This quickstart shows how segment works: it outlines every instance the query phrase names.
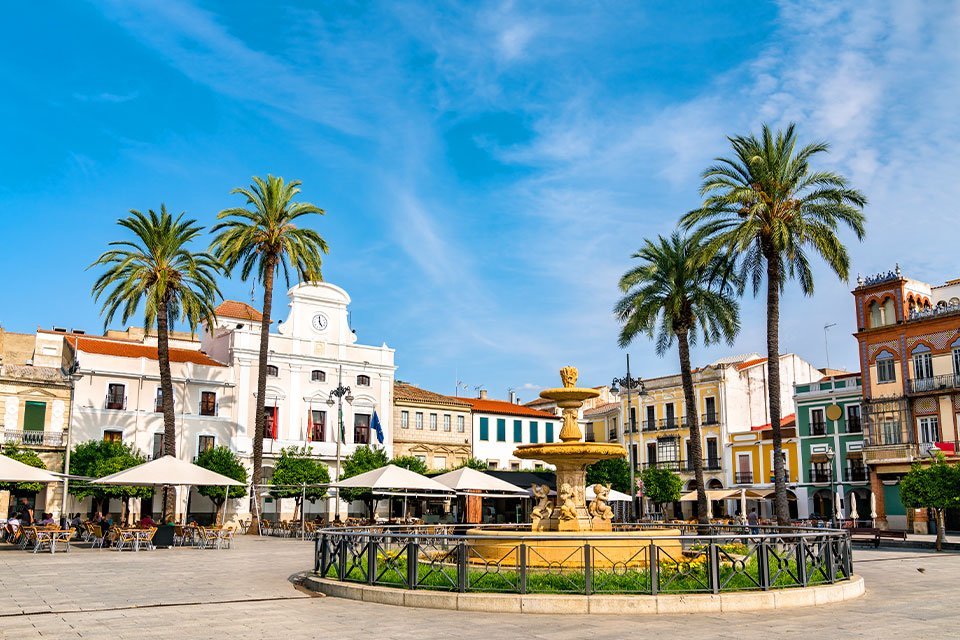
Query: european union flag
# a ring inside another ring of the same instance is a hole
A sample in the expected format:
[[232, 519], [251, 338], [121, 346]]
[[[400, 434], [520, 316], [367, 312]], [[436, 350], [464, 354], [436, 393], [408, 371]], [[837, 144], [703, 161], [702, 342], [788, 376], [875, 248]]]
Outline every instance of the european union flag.
[[376, 432], [378, 441], [382, 445], [384, 441], [384, 436], [383, 429], [376, 411], [375, 409], [372, 420], [371, 427]]

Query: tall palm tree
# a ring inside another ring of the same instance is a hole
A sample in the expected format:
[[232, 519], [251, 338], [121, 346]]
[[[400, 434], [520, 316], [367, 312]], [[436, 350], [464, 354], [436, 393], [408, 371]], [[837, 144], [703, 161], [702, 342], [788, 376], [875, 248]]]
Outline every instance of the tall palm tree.
[[[170, 367], [169, 334], [173, 325], [179, 320], [185, 322], [193, 332], [200, 323], [209, 323], [214, 319], [216, 298], [221, 296], [216, 279], [221, 270], [220, 264], [210, 253], [190, 251], [189, 245], [204, 231], [193, 219], [184, 219], [184, 212], [173, 217], [162, 204], [159, 213], [149, 209], [147, 214], [131, 209], [129, 217], [118, 220], [120, 226], [133, 233], [135, 239], [110, 242], [110, 249], [102, 254], [90, 267], [105, 266], [106, 270], [95, 282], [92, 292], [96, 301], [105, 298], [101, 310], [105, 328], [119, 312], [121, 322], [126, 323], [143, 306], [145, 330], [156, 327], [161, 390], [161, 405], [164, 423], [163, 454], [176, 456], [176, 442], [174, 398]], [[175, 513], [175, 492], [166, 492], [163, 515]]]
[[709, 524], [708, 508], [703, 473], [701, 434], [691, 366], [690, 349], [701, 338], [704, 346], [722, 340], [731, 345], [739, 329], [738, 305], [734, 298], [736, 288], [735, 274], [723, 254], [707, 253], [702, 243], [675, 232], [668, 238], [660, 237], [655, 241], [647, 240], [642, 248], [631, 257], [641, 261], [621, 277], [619, 286], [624, 295], [615, 306], [615, 314], [622, 324], [619, 340], [620, 347], [625, 347], [641, 333], [656, 339], [655, 348], [660, 357], [677, 341], [685, 405], [697, 494], [698, 515], [700, 523]]
[[268, 175], [266, 180], [256, 176], [249, 188], [236, 188], [230, 193], [242, 195], [246, 200], [246, 207], [227, 208], [218, 214], [218, 223], [211, 229], [216, 234], [212, 246], [213, 251], [230, 272], [239, 264], [241, 279], [246, 281], [252, 277], [263, 285], [263, 299], [253, 446], [253, 465], [252, 482], [255, 490], [251, 493], [252, 532], [257, 526], [258, 487], [262, 484], [262, 463], [265, 420], [266, 375], [268, 360], [272, 302], [275, 274], [281, 270], [289, 287], [289, 268], [294, 268], [301, 282], [322, 281], [321, 255], [328, 252], [328, 244], [315, 230], [296, 225], [302, 217], [313, 214], [322, 215], [324, 211], [312, 204], [292, 201], [300, 192], [301, 181], [285, 182], [283, 178]]
[[860, 241], [865, 235], [865, 217], [862, 211], [867, 201], [863, 194], [849, 186], [847, 179], [837, 173], [813, 170], [810, 165], [814, 157], [829, 150], [828, 143], [818, 142], [798, 148], [794, 125], [790, 124], [785, 131], [773, 132], [768, 125], [763, 125], [760, 138], [753, 135], [729, 137], [734, 153], [732, 158], [716, 158], [716, 163], [704, 172], [700, 191], [704, 199], [702, 206], [684, 216], [680, 225], [706, 238], [712, 248], [737, 256], [744, 281], [749, 278], [756, 296], [766, 278], [767, 328], [767, 355], [770, 419], [773, 438], [777, 518], [780, 524], [788, 524], [789, 518], [782, 449], [779, 352], [779, 300], [787, 280], [796, 277], [805, 296], [813, 295], [814, 285], [810, 262], [811, 254], [820, 256], [840, 279], [846, 281], [849, 274], [849, 254], [837, 234], [839, 226], [847, 226]]

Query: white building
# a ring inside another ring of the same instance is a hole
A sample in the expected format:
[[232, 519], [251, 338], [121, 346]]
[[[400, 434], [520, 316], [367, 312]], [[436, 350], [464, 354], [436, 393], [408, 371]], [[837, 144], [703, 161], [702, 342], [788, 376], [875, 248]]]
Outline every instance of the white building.
[[521, 460], [512, 454], [519, 445], [558, 442], [561, 422], [556, 415], [511, 402], [487, 399], [486, 391], [481, 391], [479, 398], [456, 398], [472, 406], [473, 429], [472, 438], [473, 456], [487, 463], [490, 469], [522, 470], [553, 468], [540, 461], [534, 460]]
[[[266, 401], [267, 422], [264, 443], [264, 481], [269, 483], [274, 463], [284, 447], [307, 447], [330, 468], [331, 478], [337, 478], [337, 406], [327, 404], [342, 375], [342, 384], [350, 389], [351, 402], [342, 401], [345, 444], [340, 446], [341, 459], [348, 457], [360, 443], [384, 447], [389, 457], [393, 452], [392, 395], [395, 368], [394, 350], [387, 347], [362, 345], [349, 325], [348, 316], [349, 295], [337, 286], [322, 282], [296, 285], [288, 291], [290, 311], [285, 321], [279, 322], [276, 331], [271, 331]], [[227, 301], [218, 306], [218, 323], [201, 337], [203, 348], [212, 357], [227, 364], [240, 399], [236, 413], [238, 427], [235, 448], [244, 458], [252, 455], [261, 319], [260, 312], [241, 302]], [[265, 506], [265, 516], [275, 518], [278, 512], [289, 517], [293, 510], [293, 500], [288, 505], [269, 500]], [[330, 499], [327, 504], [307, 505], [306, 514], [330, 514], [335, 508]], [[384, 441], [381, 445], [371, 425], [375, 411], [382, 426]], [[347, 513], [347, 506], [341, 506], [341, 513]]]

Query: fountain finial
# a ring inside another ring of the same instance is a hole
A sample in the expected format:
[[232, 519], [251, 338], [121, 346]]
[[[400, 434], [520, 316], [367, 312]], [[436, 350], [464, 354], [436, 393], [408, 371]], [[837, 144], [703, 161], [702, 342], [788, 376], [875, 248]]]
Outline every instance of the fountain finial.
[[566, 366], [560, 369], [560, 375], [564, 388], [571, 388], [575, 387], [578, 379], [578, 371], [576, 367], [570, 366]]

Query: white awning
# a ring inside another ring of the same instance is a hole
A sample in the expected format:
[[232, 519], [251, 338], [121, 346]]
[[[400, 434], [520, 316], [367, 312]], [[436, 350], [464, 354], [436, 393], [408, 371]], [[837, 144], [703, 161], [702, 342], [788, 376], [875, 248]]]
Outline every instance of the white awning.
[[104, 477], [93, 481], [94, 484], [106, 484], [136, 486], [182, 485], [187, 486], [245, 486], [245, 484], [223, 475], [209, 470], [194, 464], [177, 459], [172, 456], [164, 456], [155, 460]]
[[0, 455], [0, 481], [9, 482], [35, 482], [40, 483], [61, 482], [60, 478], [43, 469], [30, 466], [6, 456]]
[[[629, 502], [631, 499], [630, 495], [611, 489], [608, 497], [608, 501], [624, 501]], [[585, 498], [588, 502], [594, 500], [596, 497], [595, 493], [593, 489], [593, 485], [587, 485], [585, 492]]]
[[434, 477], [433, 480], [459, 493], [472, 494], [496, 494], [500, 496], [504, 494], [523, 496], [528, 495], [527, 490], [495, 477], [468, 467], [465, 467]]
[[340, 481], [329, 485], [336, 488], [366, 488], [374, 490], [435, 491], [445, 493], [452, 493], [451, 489], [435, 480], [431, 479], [409, 470], [393, 465], [388, 465]]

